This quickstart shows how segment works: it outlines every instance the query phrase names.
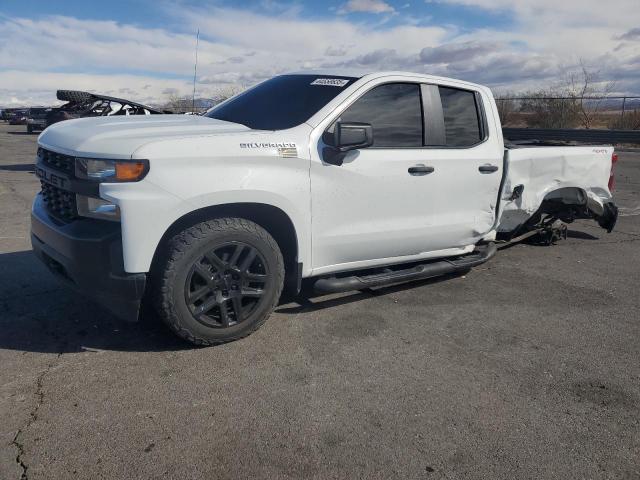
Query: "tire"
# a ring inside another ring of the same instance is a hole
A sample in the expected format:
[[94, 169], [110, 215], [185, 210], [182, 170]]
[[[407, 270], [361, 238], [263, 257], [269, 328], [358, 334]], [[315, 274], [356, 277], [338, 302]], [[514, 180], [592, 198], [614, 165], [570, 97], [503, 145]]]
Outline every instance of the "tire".
[[90, 93], [82, 91], [68, 90], [57, 90], [57, 96], [58, 100], [70, 102], [74, 102], [81, 103], [89, 101], [93, 97]]
[[29, 134], [33, 133], [33, 127], [31, 125], [27, 125], [27, 131]]
[[219, 218], [197, 224], [177, 234], [170, 239], [161, 255], [154, 290], [156, 294], [156, 308], [163, 321], [180, 337], [196, 345], [214, 345], [240, 339], [257, 330], [268, 318], [276, 306], [283, 288], [285, 273], [283, 257], [276, 242], [268, 232], [253, 222], [238, 218]]

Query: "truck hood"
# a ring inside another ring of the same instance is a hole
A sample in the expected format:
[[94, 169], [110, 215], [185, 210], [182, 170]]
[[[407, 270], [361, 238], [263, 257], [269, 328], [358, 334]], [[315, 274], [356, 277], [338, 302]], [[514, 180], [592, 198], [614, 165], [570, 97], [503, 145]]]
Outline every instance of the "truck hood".
[[221, 134], [240, 133], [251, 131], [248, 127], [238, 124], [195, 115], [150, 115], [142, 116], [95, 117], [64, 121], [48, 127], [40, 136], [38, 140], [39, 145], [64, 154], [103, 158], [114, 158], [119, 159], [130, 158], [133, 152], [144, 145], [157, 140], [165, 140], [169, 138], [182, 138], [192, 136], [205, 136]]

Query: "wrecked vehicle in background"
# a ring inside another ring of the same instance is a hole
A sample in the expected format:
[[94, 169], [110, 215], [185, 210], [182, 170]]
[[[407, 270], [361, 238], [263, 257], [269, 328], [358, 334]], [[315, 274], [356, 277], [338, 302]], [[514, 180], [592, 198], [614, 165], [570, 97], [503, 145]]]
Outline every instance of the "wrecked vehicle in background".
[[54, 108], [47, 114], [46, 121], [47, 127], [55, 123], [66, 120], [78, 118], [89, 117], [123, 115], [127, 116], [132, 115], [146, 115], [170, 113], [124, 99], [91, 93], [82, 91], [66, 90], [57, 90], [57, 99], [68, 102], [60, 107]]
[[8, 121], [9, 125], [25, 125], [27, 118], [27, 109], [7, 109], [5, 116], [6, 120]]
[[27, 133], [31, 133], [44, 130], [46, 127], [46, 120], [47, 116], [52, 109], [53, 108], [47, 107], [33, 107], [28, 110], [26, 118]]

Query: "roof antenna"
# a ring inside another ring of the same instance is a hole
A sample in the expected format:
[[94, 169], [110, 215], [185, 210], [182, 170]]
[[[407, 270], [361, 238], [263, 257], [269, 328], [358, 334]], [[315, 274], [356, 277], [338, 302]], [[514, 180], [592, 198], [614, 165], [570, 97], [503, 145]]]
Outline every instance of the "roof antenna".
[[198, 57], [199, 35], [199, 29], [198, 27], [196, 39], [195, 58], [194, 72], [193, 83], [192, 106], [192, 112], [195, 113], [195, 97], [196, 85], [197, 69]]

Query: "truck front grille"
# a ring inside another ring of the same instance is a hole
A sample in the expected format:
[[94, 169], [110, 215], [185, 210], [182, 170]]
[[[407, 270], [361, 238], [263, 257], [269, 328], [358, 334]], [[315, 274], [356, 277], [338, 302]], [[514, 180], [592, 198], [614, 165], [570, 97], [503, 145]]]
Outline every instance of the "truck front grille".
[[75, 220], [78, 216], [75, 193], [58, 188], [43, 181], [41, 181], [42, 195], [43, 200], [46, 205], [48, 211], [53, 215], [63, 221], [68, 222]]
[[46, 166], [66, 173], [71, 175], [75, 175], [75, 158], [71, 156], [62, 154], [41, 148], [38, 148], [38, 156]]

